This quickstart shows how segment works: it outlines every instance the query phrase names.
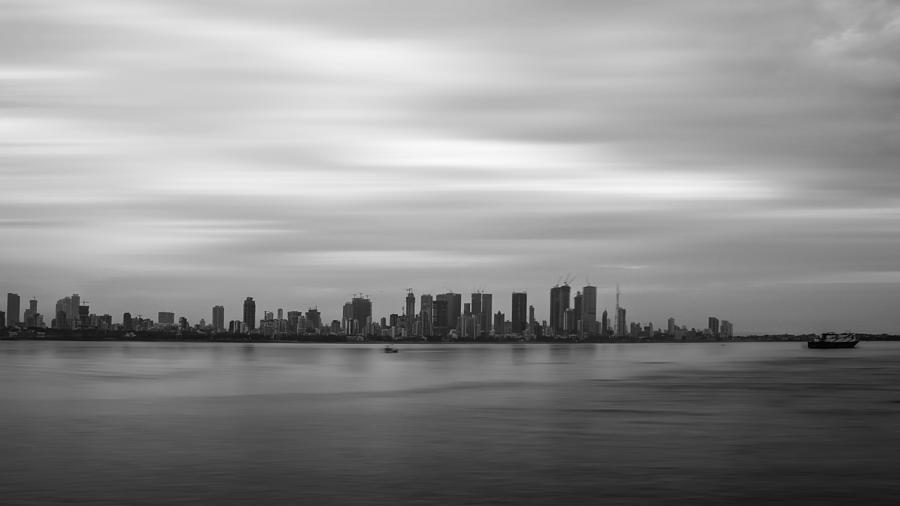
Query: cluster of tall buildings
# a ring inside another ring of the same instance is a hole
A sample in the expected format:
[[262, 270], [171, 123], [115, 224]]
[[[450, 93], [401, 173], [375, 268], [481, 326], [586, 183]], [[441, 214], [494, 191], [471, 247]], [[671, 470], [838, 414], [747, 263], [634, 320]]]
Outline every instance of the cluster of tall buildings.
[[[113, 324], [111, 316], [91, 314], [89, 304], [76, 294], [57, 300], [50, 327], [63, 330], [104, 329], [132, 331], [165, 330], [185, 331], [192, 330], [212, 333], [251, 334], [272, 337], [299, 335], [338, 335], [400, 339], [414, 338], [433, 339], [475, 339], [502, 336], [518, 336], [524, 338], [647, 338], [669, 336], [677, 339], [689, 337], [733, 338], [733, 326], [729, 321], [710, 316], [706, 330], [699, 331], [676, 325], [674, 318], [669, 318], [666, 329], [656, 329], [653, 325], [627, 321], [625, 308], [620, 305], [620, 292], [616, 289], [616, 306], [612, 322], [605, 308], [598, 316], [597, 287], [588, 284], [572, 296], [572, 288], [566, 281], [550, 288], [549, 321], [536, 321], [534, 306], [529, 304], [527, 291], [516, 291], [511, 294], [509, 314], [494, 310], [494, 295], [480, 290], [470, 294], [466, 302], [460, 293], [423, 294], [418, 298], [410, 288], [399, 311], [378, 319], [373, 318], [373, 300], [362, 294], [356, 294], [342, 306], [341, 320], [324, 321], [317, 307], [303, 311], [291, 310], [263, 311], [262, 318], [257, 319], [256, 300], [249, 296], [242, 303], [242, 319], [226, 322], [224, 305], [213, 306], [210, 324], [201, 319], [199, 324], [192, 327], [184, 316], [177, 318], [174, 312], [159, 311], [156, 321], [126, 312], [123, 316], [121, 325]], [[5, 312], [0, 310], [0, 327], [46, 328], [43, 315], [37, 311], [37, 300], [32, 299], [22, 315], [19, 294], [9, 293]]]

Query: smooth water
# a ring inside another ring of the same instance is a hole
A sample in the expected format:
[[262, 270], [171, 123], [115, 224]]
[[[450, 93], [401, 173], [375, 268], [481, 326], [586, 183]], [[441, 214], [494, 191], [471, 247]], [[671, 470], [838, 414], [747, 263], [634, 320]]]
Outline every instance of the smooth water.
[[46, 504], [646, 504], [684, 501], [688, 504], [897, 504], [900, 491], [900, 343], [863, 342], [853, 350], [808, 350], [803, 343], [544, 345], [401, 345], [399, 354], [385, 354], [375, 345], [21, 342], [0, 342], [0, 502], [5, 505]]

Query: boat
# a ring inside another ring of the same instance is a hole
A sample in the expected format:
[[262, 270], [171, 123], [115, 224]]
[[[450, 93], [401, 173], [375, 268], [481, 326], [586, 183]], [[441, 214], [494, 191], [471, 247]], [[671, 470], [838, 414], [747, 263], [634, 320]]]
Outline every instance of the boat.
[[390, 345], [388, 345], [383, 348], [384, 353], [397, 353], [400, 351]]
[[808, 341], [808, 348], [816, 348], [820, 349], [831, 348], [852, 348], [859, 342], [859, 338], [855, 334], [849, 333], [843, 333], [827, 332]]

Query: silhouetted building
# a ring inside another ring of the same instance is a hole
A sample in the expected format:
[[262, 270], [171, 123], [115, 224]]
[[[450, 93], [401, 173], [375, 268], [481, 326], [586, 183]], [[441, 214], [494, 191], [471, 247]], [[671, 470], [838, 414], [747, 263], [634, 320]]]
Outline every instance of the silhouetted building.
[[733, 325], [727, 320], [722, 320], [720, 327], [720, 336], [723, 338], [733, 338]]
[[372, 316], [372, 303], [370, 299], [363, 297], [355, 297], [351, 300], [352, 310], [352, 319], [355, 323], [355, 331], [359, 334], [365, 335], [368, 331], [366, 327]]
[[0, 329], [5, 328], [6, 326], [6, 316], [4, 311], [0, 311]]
[[158, 323], [162, 325], [175, 325], [175, 314], [172, 312], [158, 312]]
[[447, 333], [449, 329], [448, 324], [449, 319], [448, 310], [449, 302], [447, 298], [442, 298], [442, 295], [438, 295], [436, 299], [433, 302], [433, 322], [432, 335], [436, 337], [444, 337]]
[[494, 327], [496, 331], [495, 334], [498, 335], [502, 335], [504, 331], [505, 316], [502, 312], [498, 311], [494, 316], [493, 320]]
[[448, 329], [455, 329], [458, 324], [458, 320], [461, 314], [462, 305], [461, 298], [461, 294], [451, 292], [437, 295], [437, 301], [446, 301], [446, 320], [441, 324]]
[[529, 310], [528, 329], [530, 333], [537, 334], [537, 323], [535, 317], [535, 309], [533, 305], [529, 305]]
[[565, 311], [570, 308], [570, 288], [567, 284], [554, 286], [551, 290], [550, 311], [550, 327], [555, 334], [563, 334], [565, 323]]
[[406, 301], [406, 308], [405, 306], [406, 313], [406, 334], [409, 338], [414, 335], [415, 314], [415, 296], [411, 289], [407, 294]]
[[609, 330], [609, 321], [608, 314], [605, 308], [601, 316], [601, 324], [600, 335], [604, 337], [608, 336]]
[[433, 297], [429, 294], [425, 294], [421, 296], [420, 320], [422, 321], [421, 329], [422, 336], [429, 337], [433, 336], [434, 317], [433, 306]]
[[225, 328], [225, 322], [224, 307], [220, 305], [217, 305], [212, 307], [212, 325], [215, 332], [224, 332]]
[[512, 332], [518, 334], [522, 333], [526, 330], [527, 320], [527, 292], [512, 292], [511, 311]]
[[321, 314], [317, 308], [309, 308], [306, 313], [306, 321], [307, 329], [317, 331], [322, 327], [322, 323]]
[[626, 312], [625, 308], [621, 307], [617, 307], [615, 337], [623, 337], [627, 336], [626, 323]]
[[256, 305], [254, 299], [251, 297], [247, 297], [243, 304], [243, 323], [247, 328], [248, 330], [252, 330], [256, 328]]
[[480, 334], [485, 335], [489, 334], [492, 328], [492, 294], [480, 292], [471, 293], [471, 311], [475, 318], [478, 326], [480, 330]]
[[597, 327], [597, 287], [588, 285], [583, 287], [582, 294], [581, 314], [582, 328], [585, 334], [594, 335], [599, 334]]
[[720, 333], [719, 328], [719, 322], [718, 318], [714, 317], [708, 317], [708, 328], [711, 334], [714, 338], [718, 338]]
[[133, 325], [132, 316], [130, 312], [125, 312], [123, 315], [123, 326], [126, 331], [130, 331], [133, 330]]
[[7, 300], [7, 308], [6, 313], [7, 325], [10, 327], [16, 326], [21, 322], [20, 317], [21, 312], [20, 307], [20, 295], [13, 293], [8, 293]]
[[676, 329], [675, 320], [673, 317], [669, 317], [667, 321], [667, 334], [674, 337]]

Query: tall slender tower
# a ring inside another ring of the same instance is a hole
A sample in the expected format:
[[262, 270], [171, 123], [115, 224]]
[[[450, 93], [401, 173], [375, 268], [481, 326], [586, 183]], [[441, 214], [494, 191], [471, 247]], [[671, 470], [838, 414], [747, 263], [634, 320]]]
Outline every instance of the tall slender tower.
[[415, 295], [410, 287], [406, 299], [406, 321], [407, 337], [412, 337], [413, 335], [416, 316], [415, 309]]
[[626, 313], [625, 309], [621, 307], [620, 302], [620, 289], [617, 283], [616, 300], [616, 320], [615, 337], [624, 337], [626, 334]]

